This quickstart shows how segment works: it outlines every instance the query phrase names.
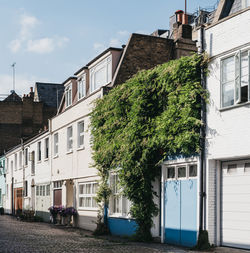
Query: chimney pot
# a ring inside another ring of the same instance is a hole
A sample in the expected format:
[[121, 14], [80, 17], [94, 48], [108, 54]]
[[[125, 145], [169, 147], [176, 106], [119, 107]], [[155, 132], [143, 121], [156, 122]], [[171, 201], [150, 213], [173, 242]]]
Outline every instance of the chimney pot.
[[175, 12], [176, 16], [176, 22], [182, 24], [183, 24], [183, 17], [184, 11], [180, 10], [178, 10]]

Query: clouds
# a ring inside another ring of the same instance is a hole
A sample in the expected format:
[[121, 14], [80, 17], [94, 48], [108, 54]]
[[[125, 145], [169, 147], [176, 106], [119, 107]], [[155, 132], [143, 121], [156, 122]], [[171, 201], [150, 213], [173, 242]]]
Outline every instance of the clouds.
[[[21, 96], [22, 95], [25, 93], [29, 93], [29, 87], [32, 87], [37, 79], [37, 78], [33, 76], [21, 75], [16, 75], [16, 77], [15, 81], [16, 85], [15, 89], [17, 94]], [[10, 90], [14, 89], [13, 88], [13, 79], [12, 75], [2, 74], [0, 74], [1, 93], [2, 94], [6, 94], [6, 95], [10, 94]]]
[[9, 44], [8, 46], [12, 53], [16, 53], [22, 50], [28, 52], [39, 54], [47, 54], [52, 52], [57, 49], [63, 48], [69, 41], [70, 40], [66, 37], [56, 36], [50, 37], [34, 38], [34, 30], [42, 23], [35, 17], [30, 15], [24, 14], [22, 16], [21, 14], [19, 21], [20, 31], [16, 39], [12, 40]]

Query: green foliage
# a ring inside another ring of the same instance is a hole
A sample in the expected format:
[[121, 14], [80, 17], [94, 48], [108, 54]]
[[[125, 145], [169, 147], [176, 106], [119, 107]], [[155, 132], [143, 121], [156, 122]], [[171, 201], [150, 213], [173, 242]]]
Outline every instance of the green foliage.
[[91, 122], [93, 141], [93, 158], [101, 179], [101, 186], [99, 190], [97, 199], [100, 204], [107, 203], [110, 192], [108, 185], [108, 179], [109, 171], [121, 168], [118, 172], [124, 195], [133, 203], [130, 212], [138, 225], [137, 238], [143, 240], [151, 240], [150, 230], [153, 217], [157, 214], [158, 210], [153, 200], [155, 193], [151, 184], [160, 173], [159, 164], [170, 156], [182, 155], [189, 156], [199, 152], [199, 144], [201, 120], [200, 121], [201, 97], [206, 98], [206, 92], [201, 86], [200, 73], [201, 66], [206, 67], [206, 62], [203, 61], [203, 56], [195, 54], [189, 57], [185, 57], [158, 66], [153, 69], [139, 72], [132, 78], [123, 84], [116, 87], [101, 99], [97, 101], [91, 116]]

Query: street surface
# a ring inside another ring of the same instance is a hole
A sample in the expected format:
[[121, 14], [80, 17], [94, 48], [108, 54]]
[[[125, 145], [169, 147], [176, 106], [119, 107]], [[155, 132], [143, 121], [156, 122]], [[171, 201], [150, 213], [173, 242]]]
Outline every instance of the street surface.
[[[83, 230], [44, 223], [32, 222], [25, 222], [17, 221], [16, 218], [6, 215], [0, 217], [0, 252], [13, 253], [18, 252], [22, 253], [31, 252], [29, 253], [42, 252], [46, 253], [53, 252], [73, 252], [77, 253], [83, 252], [92, 253], [96, 252], [105, 253], [160, 253], [164, 252], [179, 253], [191, 252], [191, 251], [163, 244], [155, 243], [137, 243], [110, 237], [106, 238], [96, 238], [92, 236], [91, 232]], [[216, 248], [215, 250], [209, 252], [224, 253], [228, 253], [226, 252], [235, 253], [240, 251], [227, 248]]]

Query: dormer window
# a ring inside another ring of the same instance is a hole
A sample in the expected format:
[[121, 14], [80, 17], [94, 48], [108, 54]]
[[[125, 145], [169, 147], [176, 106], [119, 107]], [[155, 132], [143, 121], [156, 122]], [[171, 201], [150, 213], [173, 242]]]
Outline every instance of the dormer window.
[[81, 75], [83, 76], [78, 80], [78, 100], [79, 100], [84, 97], [86, 96], [86, 74]]
[[112, 72], [111, 63], [112, 65], [111, 55], [103, 60], [98, 64], [91, 69], [90, 72], [90, 86], [91, 92], [92, 92], [105, 85], [111, 82], [111, 70]]
[[72, 103], [72, 86], [71, 84], [67, 86], [66, 85], [65, 92], [65, 97], [66, 107], [70, 106]]

